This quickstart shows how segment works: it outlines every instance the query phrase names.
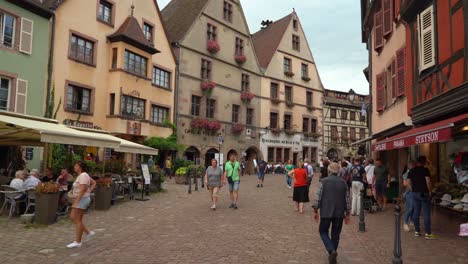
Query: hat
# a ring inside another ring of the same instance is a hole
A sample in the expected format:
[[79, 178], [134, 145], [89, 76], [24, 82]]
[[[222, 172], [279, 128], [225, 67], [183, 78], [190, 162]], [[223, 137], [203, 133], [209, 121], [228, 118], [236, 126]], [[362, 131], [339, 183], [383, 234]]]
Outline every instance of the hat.
[[467, 195], [466, 193], [461, 201], [463, 203], [467, 203], [468, 205], [468, 192]]
[[464, 208], [465, 207], [461, 204], [458, 204], [454, 206], [453, 209], [458, 210], [463, 210]]
[[449, 206], [450, 204], [450, 202], [448, 201], [442, 201], [442, 203], [441, 201], [439, 205], [445, 207]]
[[454, 199], [450, 201], [452, 204], [460, 204], [461, 202], [461, 200], [459, 199]]
[[440, 199], [443, 201], [445, 201], [450, 202], [452, 200], [452, 196], [449, 194], [444, 194], [442, 198]]
[[468, 237], [468, 223], [464, 223], [466, 224], [461, 224], [460, 227], [460, 231], [459, 236], [461, 236]]

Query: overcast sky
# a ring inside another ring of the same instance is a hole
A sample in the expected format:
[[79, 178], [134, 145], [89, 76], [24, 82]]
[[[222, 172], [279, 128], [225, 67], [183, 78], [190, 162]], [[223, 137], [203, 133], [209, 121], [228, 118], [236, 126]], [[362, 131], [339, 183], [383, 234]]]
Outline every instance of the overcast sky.
[[[241, 0], [251, 33], [254, 33], [260, 29], [262, 20], [270, 19], [275, 21], [289, 14], [295, 8], [304, 29], [321, 77], [324, 86], [328, 89], [347, 91], [352, 88], [357, 92], [363, 94], [368, 94], [368, 84], [362, 72], [368, 63], [368, 55], [365, 45], [361, 43], [360, 18], [360, 6], [359, 1], [345, 0]], [[171, 0], [157, 0], [161, 9]]]

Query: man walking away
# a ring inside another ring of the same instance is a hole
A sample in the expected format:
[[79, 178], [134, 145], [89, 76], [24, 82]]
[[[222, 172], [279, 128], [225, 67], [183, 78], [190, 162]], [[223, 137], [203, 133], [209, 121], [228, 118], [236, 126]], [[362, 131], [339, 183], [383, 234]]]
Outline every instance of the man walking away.
[[236, 160], [236, 155], [232, 153], [229, 157], [230, 160], [225, 164], [225, 168], [224, 175], [225, 183], [223, 184], [226, 184], [226, 178], [229, 184], [229, 189], [231, 201], [231, 204], [229, 208], [232, 208], [237, 209], [238, 194], [240, 181], [240, 177], [239, 177], [241, 170], [240, 166], [241, 167], [240, 163]]
[[385, 210], [386, 209], [387, 201], [386, 191], [390, 186], [390, 178], [391, 180], [390, 174], [387, 168], [383, 164], [381, 160], [377, 158], [376, 162], [376, 166], [374, 169], [374, 175], [375, 175], [373, 183], [375, 187], [375, 191], [379, 205], [380, 206]]
[[352, 188], [352, 200], [351, 213], [352, 215], [356, 215], [360, 212], [361, 202], [361, 192], [364, 188], [364, 184], [366, 181], [365, 177], [366, 173], [363, 166], [361, 166], [360, 161], [361, 160], [357, 158], [355, 159], [354, 160], [354, 164], [351, 168], [350, 170], [352, 181], [351, 190]]
[[[329, 177], [320, 180], [318, 190], [316, 194], [316, 200], [312, 207], [314, 208], [314, 218], [316, 222], [320, 217], [319, 232], [322, 240], [326, 249], [329, 254], [329, 264], [337, 264], [337, 252], [344, 218], [346, 224], [349, 224], [350, 203], [348, 187], [344, 180], [340, 179], [337, 175], [339, 171], [340, 167], [338, 163], [333, 163], [328, 166]], [[330, 235], [330, 225], [331, 227], [331, 238]], [[320, 216], [319, 215], [319, 208], [320, 210]]]
[[258, 179], [257, 188], [263, 188], [263, 186], [265, 174], [267, 170], [267, 163], [262, 159], [260, 159], [257, 166], [257, 170]]
[[425, 236], [426, 239], [435, 239], [435, 237], [431, 231], [431, 216], [430, 212], [431, 208], [431, 192], [432, 188], [430, 178], [430, 173], [428, 168], [424, 167], [427, 161], [425, 156], [420, 156], [417, 161], [416, 167], [410, 170], [408, 177], [413, 198], [413, 218], [415, 229], [415, 236], [420, 236], [420, 222], [419, 218], [420, 216], [421, 208], [422, 206], [424, 221], [424, 225], [426, 233]]
[[310, 186], [314, 175], [314, 171], [312, 165], [309, 164], [307, 160], [305, 160], [304, 163], [304, 167], [306, 168], [307, 174], [307, 189], [310, 190]]

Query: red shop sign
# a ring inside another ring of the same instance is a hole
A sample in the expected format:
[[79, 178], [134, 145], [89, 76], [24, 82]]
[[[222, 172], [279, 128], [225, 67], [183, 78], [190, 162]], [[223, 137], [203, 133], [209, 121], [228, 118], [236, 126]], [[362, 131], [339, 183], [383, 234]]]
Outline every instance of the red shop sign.
[[450, 140], [451, 138], [451, 129], [452, 128], [449, 127], [438, 130], [420, 133], [418, 134], [386, 141], [378, 142], [372, 145], [372, 151], [381, 151], [400, 148], [409, 147], [415, 145], [445, 141]]

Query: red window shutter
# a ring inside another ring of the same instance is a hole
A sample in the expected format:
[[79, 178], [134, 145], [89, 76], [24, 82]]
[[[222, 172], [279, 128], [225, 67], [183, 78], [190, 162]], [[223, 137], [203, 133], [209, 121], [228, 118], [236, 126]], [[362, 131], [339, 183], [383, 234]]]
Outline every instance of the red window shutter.
[[391, 71], [391, 84], [392, 94], [392, 98], [396, 98], [397, 96], [397, 88], [396, 67], [396, 60], [394, 59], [392, 59], [391, 66], [390, 65]]
[[375, 32], [374, 37], [374, 49], [377, 50], [383, 47], [384, 43], [383, 32], [383, 27], [382, 10], [379, 11], [374, 14], [374, 28]]
[[384, 110], [384, 98], [385, 100], [384, 94], [385, 78], [385, 74], [383, 73], [381, 73], [376, 76], [376, 100], [377, 98], [376, 103], [377, 111], [379, 112]]
[[383, 14], [383, 35], [386, 36], [390, 34], [392, 32], [393, 28], [393, 0], [382, 0]]
[[394, 1], [393, 5], [394, 3], [394, 20], [396, 20], [400, 14], [401, 3], [400, 1], [402, 0], [392, 0]]
[[406, 70], [405, 55], [405, 47], [403, 47], [396, 52], [396, 77], [397, 81], [396, 96], [401, 96], [405, 95], [405, 74]]

